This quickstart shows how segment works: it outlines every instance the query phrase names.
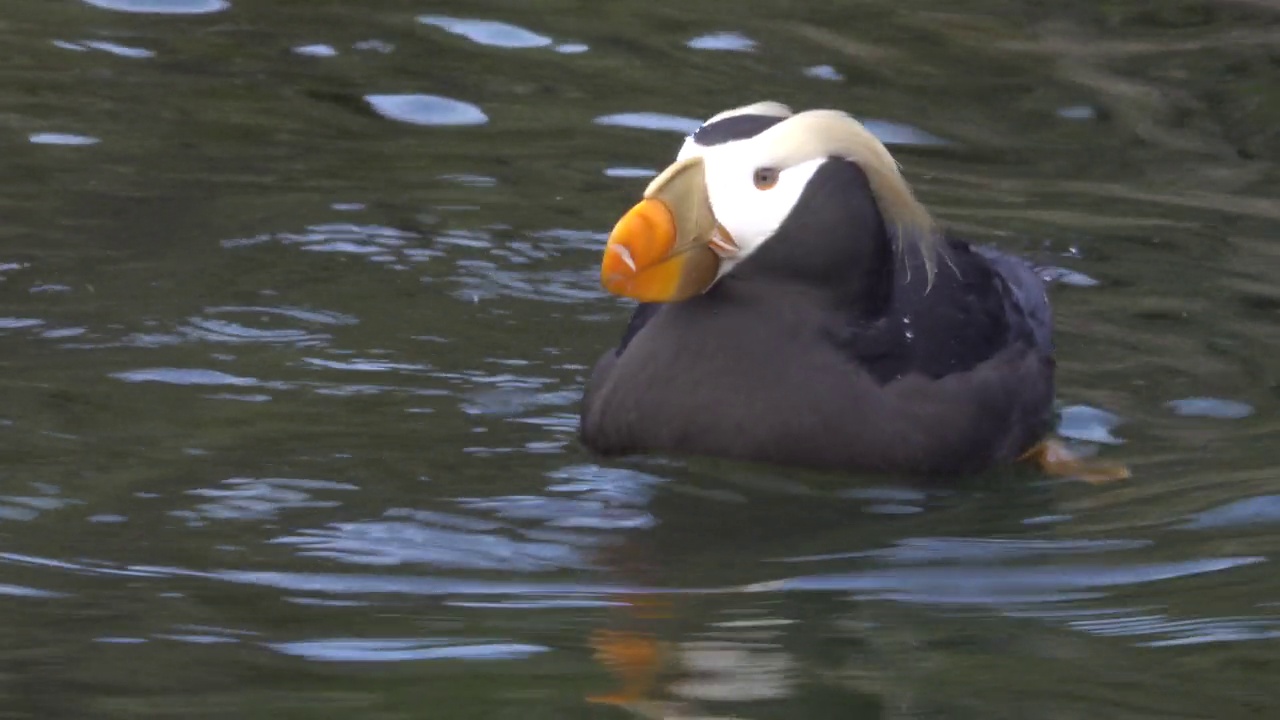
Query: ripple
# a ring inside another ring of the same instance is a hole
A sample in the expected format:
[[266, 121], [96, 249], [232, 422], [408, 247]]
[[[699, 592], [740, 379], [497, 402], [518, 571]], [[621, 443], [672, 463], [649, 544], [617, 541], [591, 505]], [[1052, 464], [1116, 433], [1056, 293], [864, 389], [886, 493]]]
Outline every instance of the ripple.
[[1103, 597], [1102, 589], [1160, 581], [1211, 573], [1264, 562], [1264, 557], [1246, 556], [1118, 566], [1110, 565], [1061, 565], [1019, 568], [977, 566], [919, 567], [845, 574], [811, 575], [749, 585], [744, 590], [756, 592], [821, 591], [839, 591], [852, 593], [858, 599], [894, 600], [906, 603], [980, 605], [1015, 605], [1027, 603], [1047, 603]]
[[[243, 585], [272, 588], [288, 592], [320, 594], [332, 596], [391, 594], [418, 596], [465, 595], [478, 596], [506, 596], [528, 600], [535, 597], [539, 603], [574, 602], [594, 599], [616, 604], [616, 594], [648, 594], [659, 591], [675, 593], [686, 592], [710, 592], [705, 589], [672, 589], [604, 583], [558, 582], [531, 582], [520, 580], [482, 580], [436, 575], [404, 575], [398, 576], [361, 573], [315, 573], [226, 569], [213, 571], [205, 571], [173, 566], [127, 565], [84, 559], [75, 562], [45, 557], [0, 551], [0, 561], [31, 567], [59, 570], [91, 575], [132, 578], [198, 578]], [[325, 602], [333, 602], [334, 598], [325, 598]]]
[[489, 120], [487, 115], [476, 105], [462, 101], [435, 95], [417, 94], [380, 94], [365, 96], [365, 99], [379, 115], [391, 120], [425, 126], [461, 126], [485, 124]]
[[448, 174], [439, 176], [438, 179], [468, 187], [484, 188], [497, 186], [498, 182], [497, 179], [490, 176], [466, 173]]
[[451, 293], [458, 299], [473, 302], [501, 297], [565, 304], [578, 304], [585, 300], [602, 298], [608, 296], [590, 276], [577, 270], [562, 270], [535, 272], [503, 269], [493, 262], [459, 262], [459, 275], [452, 279], [465, 287]]
[[319, 358], [304, 357], [302, 362], [315, 366], [329, 369], [365, 372], [388, 372], [392, 371], [409, 372], [421, 372], [431, 369], [428, 365], [412, 363], [399, 363], [385, 360], [356, 358], [344, 361], [337, 361]]
[[155, 58], [156, 52], [143, 48], [133, 47], [105, 41], [89, 40], [78, 42], [55, 40], [53, 44], [61, 48], [82, 52], [86, 52], [91, 49], [100, 50], [121, 57], [137, 59]]
[[525, 658], [551, 650], [546, 646], [512, 643], [485, 643], [449, 644], [454, 641], [435, 639], [361, 639], [338, 638], [332, 639], [300, 641], [272, 644], [268, 645], [276, 651], [314, 661], [337, 662], [397, 662], [446, 659], [455, 660], [513, 660]]
[[334, 311], [320, 310], [311, 310], [290, 306], [218, 306], [207, 308], [206, 313], [246, 312], [281, 315], [304, 322], [325, 325], [356, 325], [360, 320], [355, 316]]
[[322, 57], [324, 58], [337, 56], [339, 53], [333, 46], [325, 44], [309, 44], [307, 45], [295, 46], [292, 50], [295, 54], [313, 57]]
[[540, 392], [519, 388], [484, 388], [467, 393], [466, 400], [460, 407], [463, 412], [470, 415], [483, 415], [503, 417], [512, 417], [526, 414], [536, 409], [550, 406], [555, 407], [564, 407], [576, 404], [580, 397], [580, 390]]
[[702, 124], [700, 120], [661, 113], [649, 112], [630, 112], [605, 115], [595, 118], [593, 122], [599, 125], [671, 132], [689, 134], [697, 130]]
[[219, 487], [189, 490], [186, 495], [210, 499], [191, 510], [177, 510], [169, 514], [191, 520], [266, 520], [276, 518], [282, 511], [309, 508], [333, 508], [341, 505], [339, 501], [314, 498], [316, 492], [350, 491], [359, 489], [353, 485], [338, 482], [297, 478], [250, 478], [236, 477], [223, 481]]
[[497, 21], [476, 19], [460, 18], [438, 15], [424, 15], [417, 18], [419, 23], [437, 27], [481, 45], [509, 49], [544, 47], [553, 44], [551, 38], [512, 24]]
[[949, 145], [949, 141], [907, 124], [893, 121], [877, 119], [860, 120], [866, 129], [878, 138], [883, 144], [890, 145], [929, 146]]
[[1184, 529], [1209, 529], [1264, 524], [1280, 523], [1280, 495], [1267, 495], [1240, 499], [1193, 515], [1190, 521], [1181, 526]]
[[201, 386], [255, 386], [263, 384], [258, 380], [253, 378], [237, 376], [219, 371], [197, 368], [162, 367], [142, 369], [112, 373], [110, 377], [132, 383], [155, 382], [176, 385]]
[[82, 502], [61, 496], [57, 487], [43, 483], [37, 483], [33, 485], [37, 493], [28, 495], [14, 495], [0, 496], [0, 520], [17, 521], [30, 521], [38, 518], [43, 513], [60, 509], [71, 505], [80, 504]]
[[167, 575], [204, 578], [297, 592], [316, 592], [335, 595], [398, 594], [417, 596], [462, 595], [488, 595], [576, 597], [581, 595], [606, 596], [627, 593], [649, 593], [656, 589], [620, 585], [555, 582], [537, 583], [495, 580], [478, 580], [440, 576], [399, 576], [345, 573], [310, 573], [266, 571], [225, 570], [208, 573], [177, 568], [149, 568], [145, 571]]
[[228, 10], [231, 6], [230, 0], [82, 0], [86, 4], [103, 9], [131, 13], [178, 14], [182, 15], [207, 14]]
[[553, 228], [534, 232], [532, 236], [540, 240], [551, 240], [558, 244], [577, 250], [582, 250], [593, 253], [599, 252], [603, 247], [607, 239], [607, 233], [596, 230], [584, 230], [568, 228]]
[[442, 527], [412, 519], [401, 519], [397, 513], [388, 513], [388, 519], [332, 524], [322, 528], [305, 529], [296, 534], [272, 540], [277, 544], [295, 546], [300, 556], [327, 558], [350, 564], [373, 566], [425, 565], [437, 568], [518, 572], [542, 572], [566, 569], [584, 569], [590, 566], [579, 549], [560, 542], [528, 540], [505, 536], [497, 526], [475, 531], [453, 527]]
[[67, 597], [65, 594], [31, 587], [10, 584], [0, 583], [0, 596], [19, 597], [49, 599]]
[[0, 317], [0, 330], [13, 329], [21, 329], [41, 326], [46, 323], [42, 320], [35, 318], [5, 317]]
[[657, 171], [650, 168], [628, 167], [612, 167], [606, 168], [603, 172], [607, 177], [622, 178], [650, 178], [657, 175]]
[[377, 39], [371, 39], [360, 41], [353, 44], [352, 48], [359, 51], [368, 51], [383, 54], [389, 54], [394, 51], [395, 45], [385, 41]]
[[835, 554], [786, 558], [784, 562], [803, 562], [853, 558], [874, 558], [884, 562], [906, 565], [921, 565], [937, 563], [963, 563], [980, 562], [989, 563], [1052, 556], [1132, 550], [1148, 547], [1153, 543], [1145, 540], [1054, 540], [942, 537], [907, 538], [888, 548]]
[[248, 247], [275, 240], [287, 245], [300, 245], [303, 249], [314, 252], [333, 252], [369, 256], [402, 250], [410, 241], [420, 239], [420, 234], [386, 226], [345, 223], [330, 223], [308, 226], [303, 232], [267, 234], [221, 241], [222, 246], [228, 248]]
[[1075, 287], [1094, 287], [1100, 285], [1099, 281], [1081, 272], [1066, 268], [1054, 266], [1045, 266], [1038, 269], [1040, 275], [1047, 282], [1055, 282]]
[[1280, 638], [1280, 621], [1273, 618], [1239, 617], [1177, 619], [1166, 615], [1145, 615], [1107, 618], [1074, 620], [1067, 624], [1072, 628], [1100, 636], [1121, 637], [1164, 635], [1163, 639], [1146, 641], [1138, 644], [1147, 647], [1163, 647]]
[[717, 51], [750, 52], [754, 50], [757, 42], [738, 32], [725, 31], [706, 34], [694, 37], [685, 44], [692, 49]]
[[1097, 118], [1098, 113], [1095, 107], [1087, 105], [1078, 105], [1074, 106], [1067, 106], [1060, 108], [1056, 111], [1057, 116], [1064, 119], [1075, 120], [1092, 120]]
[[803, 74], [808, 77], [830, 81], [839, 81], [844, 80], [844, 76], [832, 66], [828, 65], [815, 65], [804, 69]]
[[1166, 404], [1175, 414], [1186, 417], [1198, 417], [1220, 419], [1243, 419], [1253, 414], [1254, 410], [1252, 406], [1246, 403], [1237, 401], [1210, 397], [1190, 397], [1172, 401]]
[[35, 144], [73, 146], [85, 146], [98, 144], [102, 141], [96, 137], [74, 134], [49, 132], [29, 134], [29, 142]]
[[620, 506], [608, 500], [589, 497], [551, 497], [530, 495], [463, 499], [459, 501], [472, 510], [485, 510], [505, 519], [543, 522], [550, 527], [599, 530], [647, 529], [656, 526], [656, 519], [648, 512], [640, 508]]
[[1121, 423], [1119, 416], [1103, 410], [1083, 405], [1074, 405], [1062, 408], [1057, 432], [1064, 437], [1087, 442], [1115, 445], [1122, 444], [1123, 440], [1113, 435], [1111, 431]]
[[[236, 344], [245, 343], [286, 343], [301, 346], [315, 346], [331, 339], [331, 334], [296, 328], [257, 328], [229, 320], [218, 318], [193, 317], [177, 330], [188, 340]], [[310, 310], [286, 306], [277, 307], [263, 306], [220, 306], [207, 308], [205, 312], [210, 315], [251, 314], [260, 322], [284, 318], [315, 325], [351, 325], [359, 323], [357, 318], [337, 312]]]
[[312, 344], [329, 339], [330, 335], [312, 333], [297, 329], [259, 329], [224, 320], [200, 318], [190, 318], [189, 324], [179, 329], [192, 338], [208, 342], [233, 343], [269, 343]]

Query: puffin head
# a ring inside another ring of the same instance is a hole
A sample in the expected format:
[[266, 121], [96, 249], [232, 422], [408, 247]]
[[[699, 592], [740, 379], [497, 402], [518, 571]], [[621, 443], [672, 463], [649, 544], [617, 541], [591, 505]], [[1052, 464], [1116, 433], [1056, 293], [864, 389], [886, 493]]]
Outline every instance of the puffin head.
[[937, 231], [929, 212], [917, 201], [885, 146], [850, 115], [834, 110], [813, 110], [797, 113], [775, 102], [762, 102], [718, 113], [687, 138], [675, 161], [650, 183], [641, 200], [618, 221], [609, 237], [601, 266], [601, 283], [608, 292], [646, 302], [675, 302], [703, 293], [723, 278], [756, 276], [832, 285], [856, 283], [860, 274], [890, 261], [893, 240], [900, 251], [913, 244], [921, 250], [930, 282], [936, 269]]

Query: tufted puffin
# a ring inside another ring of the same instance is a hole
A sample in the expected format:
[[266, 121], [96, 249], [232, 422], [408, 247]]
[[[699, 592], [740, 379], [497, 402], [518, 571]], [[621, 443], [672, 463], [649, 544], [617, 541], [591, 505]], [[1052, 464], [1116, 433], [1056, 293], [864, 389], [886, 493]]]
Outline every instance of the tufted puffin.
[[1031, 263], [988, 247], [974, 246], [941, 230], [913, 193], [886, 147], [850, 114], [822, 109], [794, 113], [779, 102], [761, 102], [715, 114], [686, 139], [675, 161], [649, 184], [641, 201], [622, 216], [608, 237], [601, 266], [601, 283], [608, 292], [639, 301], [617, 347], [606, 352], [593, 368], [581, 406], [580, 438], [587, 448], [603, 456], [642, 454], [700, 455], [834, 471], [946, 476], [977, 473], [1027, 458], [1051, 473], [1110, 480], [1127, 474], [1121, 468], [1089, 468], [1051, 438], [1055, 377], [1052, 315], [1044, 281]]

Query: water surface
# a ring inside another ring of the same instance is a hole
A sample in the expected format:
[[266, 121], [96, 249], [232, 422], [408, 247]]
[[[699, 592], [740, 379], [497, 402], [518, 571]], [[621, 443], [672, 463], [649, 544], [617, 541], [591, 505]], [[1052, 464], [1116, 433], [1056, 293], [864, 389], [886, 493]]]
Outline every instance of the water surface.
[[[661, 2], [631, 6], [480, 2], [252, 3], [247, 0], [11, 0], [0, 34], [13, 59], [0, 77], [0, 336], [4, 345], [0, 423], [0, 695], [5, 718], [402, 717], [1206, 718], [1269, 717], [1277, 706], [1280, 622], [1277, 382], [1278, 323], [1276, 11], [1262, 2], [1110, 3], [1091, 9], [1026, 2], [773, 4]], [[720, 462], [653, 459], [600, 463], [575, 442], [576, 406], [591, 362], [619, 336], [630, 307], [598, 289], [596, 265], [606, 231], [703, 116], [762, 98], [850, 110], [889, 143], [922, 197], [951, 228], [1055, 267], [1062, 434], [1134, 469], [1132, 481], [1102, 486], [1005, 474], [952, 487], [921, 487], [897, 478], [838, 478]], [[667, 663], [645, 699], [622, 708], [586, 700], [618, 690], [618, 661], [658, 650]]]

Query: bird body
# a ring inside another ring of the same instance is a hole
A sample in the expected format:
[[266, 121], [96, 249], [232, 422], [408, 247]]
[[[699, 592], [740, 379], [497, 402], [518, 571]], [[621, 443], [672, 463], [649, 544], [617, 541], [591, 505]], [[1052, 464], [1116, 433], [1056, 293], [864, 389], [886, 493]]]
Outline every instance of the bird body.
[[652, 453], [714, 456], [833, 470], [899, 472], [934, 475], [976, 472], [1017, 459], [1036, 446], [1051, 428], [1054, 381], [1052, 318], [1043, 280], [1026, 261], [945, 235], [915, 198], [883, 145], [845, 114], [819, 110], [796, 114], [771, 102], [717, 114], [688, 139], [676, 162], [651, 184], [644, 199], [614, 228], [602, 265], [602, 282], [610, 291], [640, 300], [618, 346], [606, 352], [593, 369], [582, 404], [581, 439], [588, 448], [605, 455]]

